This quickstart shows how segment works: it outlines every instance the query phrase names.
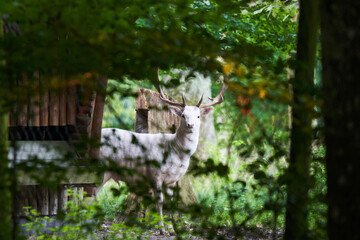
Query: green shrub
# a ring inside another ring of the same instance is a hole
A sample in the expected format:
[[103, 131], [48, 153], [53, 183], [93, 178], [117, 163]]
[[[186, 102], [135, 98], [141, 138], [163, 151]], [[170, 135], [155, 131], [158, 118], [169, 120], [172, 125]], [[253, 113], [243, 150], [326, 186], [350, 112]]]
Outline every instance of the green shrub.
[[105, 219], [109, 221], [113, 221], [117, 219], [123, 209], [123, 206], [126, 199], [129, 193], [125, 184], [119, 186], [115, 181], [111, 180], [110, 180], [101, 188], [96, 198], [96, 200], [98, 204], [102, 209], [105, 215]]
[[60, 239], [64, 240], [83, 239], [98, 239], [96, 232], [101, 226], [101, 221], [102, 217], [101, 210], [96, 204], [88, 204], [89, 199], [82, 199], [84, 192], [77, 192], [76, 190], [68, 189], [67, 194], [71, 200], [66, 203], [63, 212], [58, 213], [58, 220], [62, 221], [62, 225], [52, 228], [47, 225], [55, 220], [46, 216], [42, 218], [35, 210], [28, 207], [24, 208], [28, 211], [28, 218], [29, 222], [23, 225], [30, 234], [29, 239]]

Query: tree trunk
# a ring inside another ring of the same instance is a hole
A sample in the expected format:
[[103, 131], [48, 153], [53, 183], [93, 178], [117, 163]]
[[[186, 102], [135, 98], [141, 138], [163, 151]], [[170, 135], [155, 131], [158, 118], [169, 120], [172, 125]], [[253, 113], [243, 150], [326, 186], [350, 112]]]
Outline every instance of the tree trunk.
[[328, 234], [330, 239], [360, 239], [359, 225], [360, 219], [360, 189], [358, 184], [360, 180], [360, 101], [360, 84], [359, 80], [360, 72], [359, 64], [360, 54], [360, 23], [358, 15], [360, 11], [360, 2], [351, 0], [323, 0], [322, 13], [321, 39], [322, 49], [324, 112], [326, 155], [327, 181], [328, 189], [327, 197], [328, 205]]
[[[0, 205], [2, 208], [0, 212], [0, 239], [15, 239], [16, 237], [15, 221], [12, 217], [13, 212], [12, 191], [12, 187], [16, 186], [11, 186], [11, 182], [13, 178], [11, 176], [11, 170], [9, 169], [8, 148], [9, 150], [8, 137], [8, 115], [3, 107], [4, 105], [8, 104], [7, 99], [2, 96], [0, 98]], [[13, 26], [12, 23], [7, 23], [5, 14], [1, 16], [0, 27], [0, 34], [1, 38], [4, 33], [10, 33], [15, 34], [10, 31], [10, 26]], [[8, 74], [9, 79], [2, 77], [0, 80], [0, 89], [8, 89], [8, 84], [12, 74], [10, 68], [8, 68]], [[4, 24], [5, 22], [8, 28], [6, 31]], [[5, 50], [11, 53], [11, 48]]]
[[9, 166], [8, 155], [8, 140], [7, 121], [7, 117], [0, 104], [0, 197], [0, 206], [3, 208], [0, 212], [0, 239], [11, 239], [11, 208], [12, 210], [11, 203], [10, 178], [9, 174], [10, 172], [8, 166]]
[[288, 171], [287, 198], [285, 232], [285, 239], [304, 239], [308, 238], [308, 212], [307, 207], [308, 203], [309, 175], [309, 171], [312, 137], [311, 123], [313, 116], [313, 106], [314, 71], [318, 25], [318, 0], [300, 0], [300, 14], [298, 36], [295, 75], [293, 82], [292, 122], [291, 135], [290, 162]]

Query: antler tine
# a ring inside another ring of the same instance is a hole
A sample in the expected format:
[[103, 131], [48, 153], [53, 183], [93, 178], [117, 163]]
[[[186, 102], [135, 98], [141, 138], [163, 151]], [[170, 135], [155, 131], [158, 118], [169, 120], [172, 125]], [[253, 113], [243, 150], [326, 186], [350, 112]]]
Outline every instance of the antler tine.
[[182, 93], [182, 99], [183, 103], [182, 103], [185, 108], [186, 105], [186, 101], [185, 100], [184, 93]]
[[160, 95], [159, 98], [164, 102], [170, 105], [182, 107], [185, 107], [186, 105], [184, 94], [182, 94], [182, 103], [179, 102], [174, 100], [174, 101], [168, 99], [163, 92], [159, 84], [159, 71], [158, 67], [156, 70], [157, 76], [157, 83], [155, 84], [154, 85], [157, 90], [158, 91]]
[[224, 93], [227, 88], [227, 86], [224, 82], [221, 90], [219, 94], [214, 98], [209, 98], [212, 102], [212, 103], [201, 105], [202, 97], [197, 106], [200, 108], [204, 108], [208, 107], [222, 103], [224, 99], [223, 96]]
[[197, 105], [196, 106], [200, 108], [203, 98], [203, 95], [202, 95]]

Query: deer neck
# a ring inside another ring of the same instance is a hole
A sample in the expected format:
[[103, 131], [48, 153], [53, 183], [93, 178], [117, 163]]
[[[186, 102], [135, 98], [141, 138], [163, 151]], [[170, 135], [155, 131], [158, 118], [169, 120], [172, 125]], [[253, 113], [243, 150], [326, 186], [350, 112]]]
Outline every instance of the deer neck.
[[184, 125], [180, 124], [175, 135], [174, 142], [173, 140], [173, 145], [177, 153], [182, 155], [185, 156], [187, 155], [191, 156], [196, 150], [198, 144], [199, 136], [199, 129], [192, 129], [190, 132]]

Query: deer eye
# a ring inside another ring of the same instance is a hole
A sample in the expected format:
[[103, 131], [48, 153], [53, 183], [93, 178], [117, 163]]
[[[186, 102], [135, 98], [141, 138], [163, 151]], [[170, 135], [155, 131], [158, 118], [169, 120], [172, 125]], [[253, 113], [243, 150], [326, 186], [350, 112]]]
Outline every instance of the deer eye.
[[200, 116], [196, 117], [199, 118], [200, 118]]

